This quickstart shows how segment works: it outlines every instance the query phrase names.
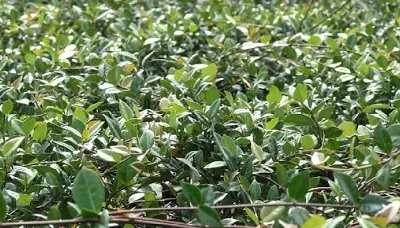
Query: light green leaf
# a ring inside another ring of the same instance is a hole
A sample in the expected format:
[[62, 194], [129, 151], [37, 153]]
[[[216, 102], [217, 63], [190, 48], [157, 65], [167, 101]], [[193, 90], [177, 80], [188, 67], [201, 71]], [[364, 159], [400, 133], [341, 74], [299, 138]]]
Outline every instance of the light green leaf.
[[325, 218], [321, 216], [317, 215], [313, 215], [300, 227], [303, 228], [322, 228], [326, 223], [327, 222]]
[[267, 96], [267, 100], [270, 104], [279, 103], [281, 101], [282, 97], [282, 95], [279, 89], [279, 88], [274, 85], [273, 84], [270, 88], [269, 92]]
[[204, 169], [207, 169], [218, 168], [226, 166], [226, 162], [224, 161], [215, 161], [213, 162], [212, 162], [204, 167]]
[[263, 160], [263, 151], [261, 147], [252, 141], [251, 144], [251, 150], [252, 152], [255, 156], [260, 162]]
[[24, 120], [21, 127], [25, 135], [25, 136], [29, 135], [32, 130], [34, 129], [36, 120], [35, 117], [31, 116], [33, 117], [28, 117], [28, 118]]
[[24, 139], [24, 137], [19, 137], [8, 140], [5, 144], [4, 144], [2, 149], [4, 157], [16, 150], [20, 145]]
[[304, 148], [302, 149], [308, 150], [313, 149], [316, 145], [317, 141], [315, 137], [316, 136], [310, 135], [306, 135], [302, 136], [300, 140], [301, 144], [301, 146]]
[[[260, 214], [260, 218], [262, 222], [262, 223], [271, 222], [275, 220], [280, 218], [280, 217], [283, 213], [285, 209], [285, 207], [283, 206], [266, 206], [262, 208]], [[271, 203], [274, 203], [274, 201], [271, 201]]]
[[296, 87], [295, 91], [293, 95], [294, 96], [294, 100], [299, 102], [302, 103], [306, 100], [307, 100], [308, 94], [308, 90], [306, 85], [302, 84], [298, 84]]
[[14, 106], [12, 101], [10, 100], [8, 100], [4, 102], [1, 107], [2, 112], [6, 115], [11, 113], [13, 109], [13, 105]]
[[213, 81], [215, 78], [218, 71], [218, 67], [215, 63], [211, 63], [206, 67], [202, 69], [201, 73], [203, 78], [207, 81]]

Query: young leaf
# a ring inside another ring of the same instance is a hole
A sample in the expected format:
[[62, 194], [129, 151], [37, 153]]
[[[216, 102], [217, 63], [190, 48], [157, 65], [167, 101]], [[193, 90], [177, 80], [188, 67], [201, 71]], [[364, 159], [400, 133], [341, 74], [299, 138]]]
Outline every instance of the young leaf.
[[306, 85], [302, 84], [298, 84], [296, 87], [296, 88], [294, 92], [294, 100], [299, 102], [302, 103], [307, 99], [308, 95], [308, 90]]
[[[285, 207], [283, 206], [266, 206], [261, 209], [260, 216], [262, 223], [270, 222], [275, 220], [279, 218], [283, 213], [285, 209]], [[273, 201], [270, 202], [273, 203]]]
[[14, 106], [12, 101], [10, 100], [8, 100], [4, 102], [1, 106], [1, 111], [6, 115], [11, 113], [13, 109]]
[[252, 141], [251, 144], [251, 150], [252, 152], [255, 156], [260, 162], [263, 160], [263, 151], [261, 147]]
[[35, 117], [28, 117], [28, 118], [24, 120], [21, 127], [25, 135], [25, 136], [29, 135], [32, 130], [34, 129], [36, 120]]
[[100, 210], [102, 205], [105, 200], [105, 188], [101, 179], [94, 171], [83, 167], [80, 171], [75, 178], [72, 190], [72, 196], [75, 202], [83, 212], [84, 211], [91, 213], [98, 213]]
[[261, 224], [260, 223], [260, 222], [257, 216], [252, 210], [248, 208], [244, 208], [245, 211], [248, 217], [257, 225]]
[[325, 225], [327, 221], [324, 217], [316, 215], [313, 215], [303, 224], [301, 228], [321, 228]]
[[346, 174], [338, 172], [336, 172], [335, 171], [334, 176], [338, 183], [340, 187], [346, 195], [350, 201], [351, 202], [354, 204], [358, 204], [359, 202], [359, 194], [357, 186], [353, 178]]
[[2, 149], [3, 153], [3, 156], [7, 156], [10, 152], [11, 153], [17, 149], [20, 145], [24, 139], [24, 137], [19, 137], [8, 140], [5, 144], [4, 144]]
[[281, 101], [282, 97], [282, 95], [279, 89], [279, 88], [274, 85], [273, 84], [270, 88], [269, 93], [267, 96], [267, 100], [270, 104], [279, 103]]

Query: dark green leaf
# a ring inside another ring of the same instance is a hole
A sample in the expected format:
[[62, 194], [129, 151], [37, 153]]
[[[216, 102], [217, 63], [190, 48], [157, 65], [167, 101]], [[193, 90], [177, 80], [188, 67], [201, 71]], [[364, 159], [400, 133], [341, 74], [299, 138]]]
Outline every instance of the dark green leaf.
[[183, 193], [185, 196], [193, 206], [198, 206], [202, 204], [203, 202], [202, 196], [200, 190], [195, 186], [191, 184], [183, 182], [182, 185], [181, 183]]
[[335, 171], [334, 176], [338, 183], [341, 189], [346, 195], [350, 201], [350, 202], [354, 204], [358, 204], [360, 202], [359, 198], [359, 194], [357, 186], [353, 178], [346, 174], [338, 172], [336, 172]]
[[75, 202], [81, 210], [90, 212], [91, 213], [98, 213], [100, 210], [102, 205], [105, 200], [105, 189], [102, 181], [100, 177], [92, 170], [83, 167], [80, 171], [75, 178], [72, 190], [72, 196]]
[[387, 153], [391, 153], [391, 152], [393, 148], [392, 140], [388, 132], [383, 126], [384, 125], [380, 124], [375, 128], [373, 135], [374, 140], [376, 144], [383, 152]]
[[308, 171], [302, 171], [294, 176], [292, 180], [290, 182], [288, 188], [288, 195], [294, 199], [301, 201], [304, 201], [306, 195], [309, 189], [310, 175]]

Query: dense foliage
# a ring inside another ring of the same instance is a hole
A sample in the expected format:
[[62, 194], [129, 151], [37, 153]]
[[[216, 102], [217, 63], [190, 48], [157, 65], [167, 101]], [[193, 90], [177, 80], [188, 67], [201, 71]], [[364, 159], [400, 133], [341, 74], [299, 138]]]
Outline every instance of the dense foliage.
[[0, 219], [0, 226], [19, 226], [18, 221], [33, 221], [82, 219], [79, 227], [107, 227], [117, 223], [125, 227], [147, 227], [151, 224], [180, 227], [187, 224], [215, 227], [229, 226], [302, 227], [398, 227], [399, 216], [400, 138], [400, 5], [398, 0], [297, 1], [235, 0], [172, 1], [74, 0], [29, 1], [3, 0], [0, 4]]

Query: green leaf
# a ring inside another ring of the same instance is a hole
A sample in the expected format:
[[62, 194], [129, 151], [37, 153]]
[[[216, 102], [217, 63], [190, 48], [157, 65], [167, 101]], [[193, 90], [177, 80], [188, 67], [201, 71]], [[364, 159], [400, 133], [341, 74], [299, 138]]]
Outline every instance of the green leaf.
[[154, 137], [155, 137], [153, 132], [149, 130], [145, 130], [140, 138], [140, 140], [139, 144], [141, 148], [143, 151], [147, 151], [147, 150], [151, 149], [154, 144]]
[[264, 129], [271, 130], [278, 124], [279, 120], [279, 118], [276, 118], [272, 119], [268, 122], [266, 122], [264, 127], [266, 128]]
[[21, 127], [25, 135], [25, 136], [29, 135], [32, 130], [34, 129], [36, 121], [35, 117], [28, 117], [28, 118], [24, 120]]
[[212, 208], [208, 206], [204, 205], [201, 205], [196, 212], [196, 216], [199, 223], [206, 226], [215, 228], [222, 227], [223, 227], [223, 225], [220, 217], [216, 211]]
[[394, 147], [399, 147], [400, 145], [400, 124], [393, 124], [389, 126], [387, 130], [390, 136]]
[[314, 35], [310, 37], [308, 41], [309, 44], [314, 45], [320, 45], [322, 41], [320, 37], [316, 35]]
[[345, 216], [340, 216], [336, 217], [329, 221], [329, 223], [327, 223], [322, 227], [325, 228], [333, 228], [344, 227], [343, 220], [347, 217]]
[[288, 46], [284, 48], [284, 56], [289, 59], [294, 60], [296, 60], [297, 56], [296, 50], [293, 48], [289, 46]]
[[120, 112], [122, 116], [125, 120], [128, 120], [134, 117], [134, 115], [133, 111], [129, 106], [129, 105], [124, 102], [125, 101], [119, 100], [119, 106]]
[[376, 183], [380, 186], [382, 190], [388, 190], [390, 182], [391, 176], [391, 170], [390, 165], [384, 165], [386, 166], [382, 166], [378, 171], [376, 175]]
[[336, 172], [335, 171], [334, 176], [343, 192], [344, 192], [350, 201], [350, 202], [354, 204], [358, 204], [360, 202], [359, 199], [359, 194], [357, 186], [353, 178], [346, 174], [338, 172]]
[[193, 206], [198, 206], [204, 203], [203, 202], [201, 191], [195, 186], [191, 184], [183, 182], [182, 185], [181, 183], [183, 193], [192, 205]]
[[275, 138], [271, 136], [268, 141], [268, 152], [269, 152], [271, 156], [274, 161], [277, 160], [278, 154], [279, 153], [276, 139]]
[[388, 132], [383, 126], [381, 123], [374, 129], [373, 136], [375, 144], [384, 152], [390, 154], [393, 148], [393, 145], [392, 140]]
[[107, 79], [110, 83], [115, 85], [119, 83], [119, 82], [123, 76], [123, 69], [119, 66], [114, 66], [107, 74]]
[[365, 196], [364, 196], [362, 200], [360, 202], [360, 206], [359, 208], [361, 212], [369, 215], [373, 215], [375, 214], [383, 208], [383, 206], [389, 203], [387, 200], [380, 196], [375, 194], [369, 194]]
[[310, 181], [310, 175], [309, 171], [303, 171], [295, 175], [292, 180], [290, 182], [288, 188], [288, 195], [294, 199], [301, 201], [304, 201], [306, 195], [309, 189]]
[[207, 81], [213, 81], [215, 78], [218, 71], [218, 67], [215, 63], [211, 63], [213, 64], [210, 64], [206, 67], [202, 69], [201, 73], [202, 77], [203, 78]]
[[13, 109], [13, 105], [14, 106], [12, 101], [10, 100], [8, 100], [4, 102], [1, 107], [2, 112], [6, 115], [11, 113]]
[[221, 139], [221, 146], [226, 148], [230, 151], [232, 155], [237, 155], [238, 153], [237, 145], [236, 144], [234, 140], [230, 137], [226, 135], [222, 135], [224, 136]]
[[335, 107], [333, 106], [329, 106], [327, 107], [322, 109], [318, 112], [317, 117], [318, 120], [321, 120], [325, 118], [325, 119], [329, 119], [332, 115], [335, 109]]
[[250, 194], [251, 197], [253, 201], [258, 200], [260, 198], [261, 194], [261, 187], [259, 183], [254, 179], [250, 186], [249, 190]]
[[75, 178], [72, 190], [72, 196], [75, 202], [83, 212], [84, 211], [91, 213], [96, 213], [100, 212], [102, 205], [105, 200], [105, 188], [101, 179], [94, 171], [83, 167], [80, 171]]
[[[262, 208], [260, 214], [260, 218], [262, 222], [262, 223], [271, 222], [277, 219], [279, 219], [285, 210], [285, 207], [283, 206], [266, 206]], [[275, 201], [271, 201], [272, 204]]]
[[7, 214], [7, 204], [4, 198], [3, 193], [4, 192], [0, 191], [0, 222], [3, 222]]
[[123, 138], [122, 137], [121, 130], [119, 125], [117, 121], [116, 120], [109, 117], [105, 115], [103, 115], [111, 131], [114, 135], [116, 137], [119, 139]]
[[328, 127], [328, 128], [324, 130], [324, 134], [326, 138], [335, 138], [341, 136], [343, 132], [343, 130], [336, 127]]
[[347, 121], [343, 122], [337, 127], [343, 131], [344, 132], [340, 135], [338, 139], [341, 140], [346, 139], [346, 137], [352, 136], [354, 133], [356, 129], [356, 125], [353, 122]]
[[3, 157], [4, 157], [16, 150], [20, 145], [24, 139], [24, 137], [19, 137], [8, 140], [5, 144], [4, 144], [2, 149], [3, 153]]
[[358, 217], [357, 220], [361, 227], [362, 228], [378, 228], [378, 226], [377, 226], [373, 223], [370, 221], [363, 218]]
[[279, 103], [281, 101], [282, 97], [282, 95], [279, 89], [279, 88], [274, 85], [273, 84], [270, 88], [269, 92], [267, 96], [267, 101], [271, 104]]
[[248, 208], [244, 208], [245, 211], [248, 217], [257, 225], [261, 224], [260, 223], [260, 222], [257, 216], [252, 210]]
[[294, 95], [294, 100], [299, 102], [302, 103], [307, 100], [308, 94], [308, 90], [306, 85], [302, 84], [298, 84], [296, 87], [295, 91], [293, 97]]
[[226, 166], [226, 162], [224, 161], [216, 161], [212, 162], [208, 164], [203, 168], [205, 169], [209, 169], [218, 168]]
[[293, 207], [289, 209], [288, 214], [291, 220], [293, 220], [297, 225], [301, 226], [311, 217], [309, 212], [305, 209], [301, 207]]
[[255, 157], [261, 162], [263, 159], [263, 153], [264, 153], [261, 147], [255, 143], [256, 142], [251, 141], [251, 150]]
[[293, 125], [308, 126], [315, 126], [315, 124], [313, 120], [309, 117], [305, 115], [301, 114], [288, 114], [284, 120], [284, 122], [287, 124]]
[[87, 122], [87, 115], [84, 109], [80, 107], [77, 107], [74, 112], [73, 115], [73, 119], [77, 119], [81, 121], [85, 126]]
[[300, 227], [303, 228], [321, 228], [325, 225], [327, 221], [324, 217], [317, 215], [313, 215]]
[[207, 111], [208, 116], [211, 118], [212, 118], [218, 113], [220, 106], [221, 101], [222, 100], [218, 99], [214, 101], [211, 105]]
[[33, 137], [34, 140], [39, 142], [45, 139], [46, 139], [47, 133], [47, 123], [45, 122], [43, 122], [39, 124], [35, 129], [32, 137]]
[[304, 148], [302, 149], [308, 150], [313, 149], [316, 145], [317, 141], [316, 143], [316, 138], [311, 135], [306, 135], [302, 136], [300, 140], [301, 144], [301, 146]]
[[276, 171], [278, 183], [283, 186], [286, 186], [288, 182], [289, 176], [288, 178], [288, 173], [285, 167], [278, 163], [277, 162], [274, 166], [276, 167]]

